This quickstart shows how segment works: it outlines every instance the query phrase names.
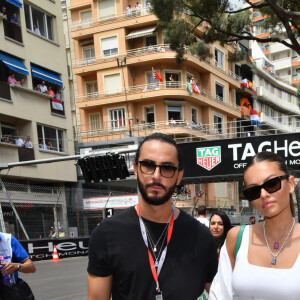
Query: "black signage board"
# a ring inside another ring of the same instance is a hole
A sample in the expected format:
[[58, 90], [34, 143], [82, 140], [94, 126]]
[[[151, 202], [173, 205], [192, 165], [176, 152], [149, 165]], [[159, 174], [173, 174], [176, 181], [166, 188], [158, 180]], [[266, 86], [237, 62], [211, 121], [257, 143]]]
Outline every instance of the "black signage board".
[[241, 178], [248, 160], [257, 153], [263, 151], [271, 151], [277, 153], [283, 157], [292, 173], [300, 173], [300, 133], [295, 133], [291, 134], [286, 134], [250, 137], [241, 138], [206, 141], [178, 144], [183, 156], [184, 175], [181, 183], [191, 183], [212, 182], [237, 180]]
[[83, 238], [68, 238], [48, 239], [44, 239], [26, 240], [20, 241], [20, 242], [28, 254], [31, 260], [35, 261], [44, 260], [48, 260], [53, 258], [52, 254], [53, 254], [54, 245], [55, 245], [60, 259], [67, 257], [85, 256], [88, 255], [88, 249], [89, 237], [85, 237]]

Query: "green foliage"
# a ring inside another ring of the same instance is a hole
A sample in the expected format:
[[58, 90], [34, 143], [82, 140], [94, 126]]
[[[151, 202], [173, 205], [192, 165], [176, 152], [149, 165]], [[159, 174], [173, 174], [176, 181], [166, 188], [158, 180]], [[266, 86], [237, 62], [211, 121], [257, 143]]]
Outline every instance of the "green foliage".
[[[201, 56], [206, 53], [196, 40], [195, 36], [202, 39], [204, 43], [210, 44], [217, 41], [222, 45], [229, 44], [243, 39], [252, 40], [257, 40], [262, 43], [267, 42], [281, 42], [295, 51], [300, 54], [300, 46], [296, 39], [300, 33], [298, 25], [300, 25], [300, 1], [277, 0], [273, 1], [262, 0], [254, 4], [250, 1], [251, 7], [244, 9], [232, 7], [232, 1], [226, 0], [151, 0], [154, 12], [159, 19], [159, 23], [171, 45], [171, 48], [177, 52], [177, 61], [183, 61], [186, 50]], [[252, 16], [253, 9], [261, 15], [269, 17], [266, 20], [258, 25], [262, 28], [267, 28], [271, 35], [263, 40], [255, 37], [252, 33]], [[288, 39], [287, 32], [292, 32], [291, 41], [291, 45], [285, 44]], [[231, 60], [236, 60], [240, 54], [236, 53], [229, 56]], [[200, 34], [198, 28], [202, 27]], [[203, 27], [200, 25], [208, 25]]]

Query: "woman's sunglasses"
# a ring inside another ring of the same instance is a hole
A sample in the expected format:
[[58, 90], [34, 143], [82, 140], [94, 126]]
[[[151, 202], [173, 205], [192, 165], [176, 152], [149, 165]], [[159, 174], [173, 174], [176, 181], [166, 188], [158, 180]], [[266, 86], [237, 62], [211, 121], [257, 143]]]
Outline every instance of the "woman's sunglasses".
[[285, 175], [276, 177], [269, 180], [268, 180], [261, 185], [254, 186], [243, 190], [243, 193], [246, 198], [250, 201], [251, 201], [255, 200], [259, 198], [261, 194], [261, 190], [262, 188], [268, 192], [269, 193], [273, 193], [279, 191], [281, 188], [281, 181], [284, 179], [288, 179], [289, 177], [289, 175], [287, 174]]

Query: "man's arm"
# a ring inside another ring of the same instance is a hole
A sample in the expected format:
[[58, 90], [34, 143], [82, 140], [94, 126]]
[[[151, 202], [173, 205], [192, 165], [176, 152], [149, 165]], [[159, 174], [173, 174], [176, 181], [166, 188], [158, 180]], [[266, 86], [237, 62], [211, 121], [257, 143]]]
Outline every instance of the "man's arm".
[[88, 300], [109, 300], [111, 296], [112, 280], [112, 275], [105, 277], [100, 277], [89, 274], [88, 275]]

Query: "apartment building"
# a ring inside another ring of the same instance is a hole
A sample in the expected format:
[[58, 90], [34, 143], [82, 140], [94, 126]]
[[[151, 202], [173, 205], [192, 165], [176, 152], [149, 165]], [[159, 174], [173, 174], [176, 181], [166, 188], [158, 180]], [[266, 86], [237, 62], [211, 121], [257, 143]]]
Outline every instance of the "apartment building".
[[[74, 141], [71, 115], [69, 87], [68, 82], [69, 78], [66, 60], [65, 41], [62, 29], [61, 5], [60, 1], [48, 0], [19, 1], [1, 0], [0, 29], [0, 132], [1, 139], [0, 146], [0, 165], [29, 161], [63, 157], [74, 154]], [[14, 167], [8, 170], [2, 170], [0, 175], [5, 184], [1, 186], [1, 200], [0, 219], [3, 231], [5, 226], [13, 233], [19, 230], [19, 225], [9, 203], [9, 197], [13, 201], [30, 238], [34, 238], [48, 236], [50, 226], [54, 225], [63, 231], [67, 229], [66, 204], [64, 189], [65, 185], [77, 181], [76, 172], [73, 160], [63, 162]], [[43, 92], [47, 85], [48, 93]], [[10, 192], [4, 194], [5, 188]], [[22, 209], [26, 206], [26, 214]], [[19, 237], [25, 237], [21, 232]]]
[[[296, 87], [300, 82], [300, 55], [293, 50], [279, 43], [261, 43], [260, 46], [268, 59], [273, 63], [275, 70], [277, 76], [283, 81]], [[258, 11], [253, 11], [253, 32], [255, 36], [261, 38], [270, 36], [270, 31], [262, 26], [268, 17], [269, 16], [263, 15]], [[282, 36], [286, 36], [285, 29], [282, 29]], [[255, 3], [261, 2], [256, 0]]]
[[[240, 117], [240, 110], [236, 104], [235, 89], [239, 88], [240, 77], [234, 73], [234, 64], [228, 62], [227, 57], [230, 50], [217, 44], [206, 46], [212, 57], [203, 59], [188, 53], [183, 64], [176, 64], [175, 58], [176, 54], [170, 47], [162, 31], [157, 25], [158, 20], [152, 12], [150, 2], [111, 0], [91, 1], [70, 0], [70, 8], [72, 23], [70, 29], [70, 35], [73, 42], [73, 67], [77, 122], [75, 130], [78, 151], [97, 151], [108, 146], [116, 148], [136, 144], [139, 138], [154, 132], [161, 132], [169, 135], [179, 142], [187, 142], [230, 137], [235, 136], [236, 131], [235, 120]], [[215, 184], [188, 185], [185, 189], [190, 196], [186, 202], [178, 199], [177, 204], [191, 209], [195, 205], [205, 204], [211, 207], [237, 207], [236, 183], [223, 184], [220, 191]], [[131, 190], [136, 190], [135, 182], [129, 180], [124, 186]], [[201, 38], [201, 27], [196, 33]]]

